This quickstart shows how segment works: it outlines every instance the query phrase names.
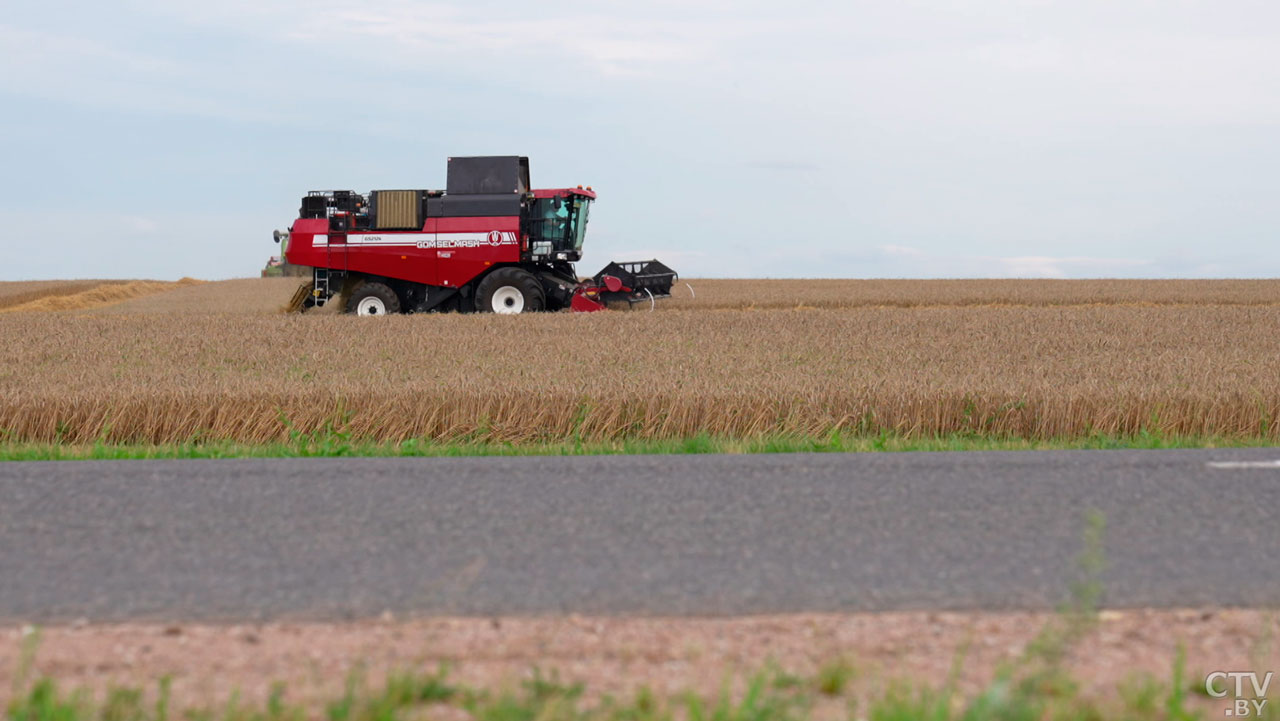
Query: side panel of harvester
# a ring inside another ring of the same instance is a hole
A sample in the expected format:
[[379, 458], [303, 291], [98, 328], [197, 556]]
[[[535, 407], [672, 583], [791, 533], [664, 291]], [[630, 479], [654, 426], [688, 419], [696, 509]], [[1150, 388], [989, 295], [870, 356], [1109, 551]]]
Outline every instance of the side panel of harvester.
[[453, 288], [463, 286], [496, 265], [519, 263], [524, 243], [520, 231], [520, 220], [518, 216], [500, 217], [453, 217], [429, 218], [424, 228], [435, 231], [434, 251], [439, 261], [438, 280], [430, 284]]
[[300, 219], [295, 222], [287, 252], [289, 263], [354, 272], [444, 287], [460, 287], [499, 264], [518, 263], [521, 259], [522, 244], [519, 217], [482, 217], [478, 218], [427, 218], [421, 231], [378, 231], [332, 232], [326, 219]]
[[[286, 259], [291, 264], [339, 270], [345, 270], [345, 252], [340, 259], [342, 265], [332, 265], [333, 257], [328, 241], [329, 221], [325, 218], [301, 218], [294, 221], [290, 229], [288, 246], [285, 251]], [[322, 243], [317, 246], [316, 241], [318, 235]]]

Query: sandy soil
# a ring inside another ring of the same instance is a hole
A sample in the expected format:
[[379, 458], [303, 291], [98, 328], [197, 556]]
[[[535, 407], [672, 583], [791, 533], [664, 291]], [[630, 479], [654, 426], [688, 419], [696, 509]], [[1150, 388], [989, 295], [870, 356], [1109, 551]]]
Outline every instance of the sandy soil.
[[[907, 678], [940, 686], [957, 659], [962, 659], [961, 688], [970, 691], [989, 680], [998, 665], [1012, 662], [1052, 616], [1028, 613], [906, 613], [847, 615], [798, 615], [713, 619], [595, 618], [591, 617], [397, 620], [391, 618], [334, 624], [294, 623], [230, 626], [174, 624], [75, 625], [41, 629], [34, 668], [67, 684], [101, 690], [113, 684], [150, 684], [170, 674], [176, 702], [202, 704], [224, 701], [235, 688], [247, 699], [263, 699], [274, 681], [285, 681], [291, 700], [312, 704], [339, 694], [346, 675], [360, 667], [374, 680], [387, 671], [451, 665], [454, 680], [485, 686], [514, 684], [537, 668], [557, 671], [563, 681], [584, 681], [592, 693], [627, 693], [644, 684], [663, 694], [693, 689], [713, 694], [730, 674], [740, 678], [770, 662], [803, 676], [836, 659], [848, 660], [856, 670], [852, 690], [855, 695], [880, 694], [889, 680]], [[1275, 613], [1251, 610], [1103, 611], [1099, 625], [1073, 652], [1068, 663], [1089, 691], [1105, 694], [1144, 673], [1167, 682], [1179, 644], [1186, 649], [1188, 680], [1199, 684], [1210, 670], [1280, 670], [1280, 658], [1270, 640], [1280, 628]], [[0, 630], [5, 650], [0, 656], [0, 695], [11, 690], [27, 627], [11, 626]]]

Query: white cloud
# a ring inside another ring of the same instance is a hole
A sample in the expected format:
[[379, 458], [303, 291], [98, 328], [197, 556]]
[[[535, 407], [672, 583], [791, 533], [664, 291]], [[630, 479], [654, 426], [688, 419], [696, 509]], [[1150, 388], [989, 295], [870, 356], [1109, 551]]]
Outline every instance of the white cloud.
[[6, 48], [2, 61], [15, 66], [20, 63], [28, 65], [27, 71], [40, 72], [52, 66], [59, 69], [75, 68], [79, 70], [92, 69], [96, 66], [107, 65], [117, 71], [178, 77], [182, 65], [173, 61], [106, 44], [99, 38], [77, 34], [63, 34], [19, 27], [9, 24], [0, 24], [0, 44]]
[[1152, 265], [1151, 261], [1135, 259], [1098, 258], [1075, 256], [1062, 257], [1040, 256], [1022, 256], [980, 259], [980, 262], [991, 262], [996, 269], [995, 275], [1014, 277], [1036, 277], [1051, 278], [1111, 276], [1121, 274]]
[[665, 68], [712, 60], [725, 40], [764, 27], [746, 18], [717, 13], [690, 13], [688, 4], [666, 2], [621, 5], [606, 3], [571, 3], [554, 6], [508, 4], [501, 6], [394, 0], [362, 5], [342, 1], [286, 0], [265, 3], [233, 0], [216, 3], [151, 5], [151, 11], [166, 14], [193, 25], [232, 28], [309, 47], [329, 55], [353, 57], [385, 66], [410, 61], [439, 63], [439, 69], [465, 74], [470, 70], [506, 67], [512, 76], [551, 81], [541, 69], [571, 72], [584, 70], [605, 75], [652, 75]]
[[32, 30], [0, 24], [0, 45], [6, 48], [0, 56], [0, 91], [69, 102], [82, 106], [266, 122], [272, 121], [274, 115], [266, 109], [267, 102], [228, 102], [224, 92], [232, 87], [253, 88], [260, 80], [253, 76], [226, 72], [224, 68], [212, 73], [192, 62], [107, 43], [98, 36]]
[[161, 226], [157, 220], [148, 217], [136, 216], [121, 216], [118, 224], [124, 227], [135, 233], [150, 234], [157, 232]]
[[924, 252], [918, 249], [906, 246], [889, 244], [879, 246], [879, 249], [885, 254], [891, 256], [898, 256], [912, 258], [920, 258], [925, 256]]
[[882, 245], [879, 249], [891, 268], [899, 268], [902, 275], [940, 277], [1011, 277], [1034, 278], [1103, 277], [1140, 273], [1153, 267], [1155, 263], [1146, 259], [1078, 256], [989, 256], [977, 254], [935, 254], [916, 248], [897, 245]]

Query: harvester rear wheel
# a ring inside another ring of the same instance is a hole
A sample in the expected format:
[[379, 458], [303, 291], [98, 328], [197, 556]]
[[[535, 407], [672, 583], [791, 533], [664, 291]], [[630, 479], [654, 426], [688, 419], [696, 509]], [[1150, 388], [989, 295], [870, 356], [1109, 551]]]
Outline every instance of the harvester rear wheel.
[[382, 283], [374, 281], [363, 281], [356, 285], [347, 296], [346, 311], [355, 315], [368, 316], [397, 314], [401, 311], [399, 299], [393, 289]]
[[477, 311], [505, 314], [542, 311], [545, 305], [545, 299], [542, 287], [534, 275], [522, 269], [513, 267], [504, 267], [496, 270], [483, 278], [477, 287], [476, 300]]

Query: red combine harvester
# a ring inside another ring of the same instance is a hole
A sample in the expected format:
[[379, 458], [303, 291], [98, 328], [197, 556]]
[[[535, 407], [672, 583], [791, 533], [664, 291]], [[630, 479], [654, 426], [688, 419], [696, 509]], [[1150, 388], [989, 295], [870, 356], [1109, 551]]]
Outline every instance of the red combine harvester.
[[591, 311], [604, 309], [609, 301], [648, 302], [668, 296], [678, 274], [656, 260], [610, 264], [590, 280], [579, 280], [573, 268], [581, 255], [590, 206], [597, 194], [590, 188], [530, 189], [528, 158], [516, 156], [450, 157], [446, 190], [376, 190], [364, 195], [351, 191], [312, 191], [302, 198], [300, 216], [287, 231], [275, 231], [275, 240], [284, 241], [287, 263], [313, 268], [313, 282], [301, 288], [293, 306], [298, 310], [324, 305], [345, 289], [347, 312], [365, 315], [438, 311], [514, 313], [558, 310]]

